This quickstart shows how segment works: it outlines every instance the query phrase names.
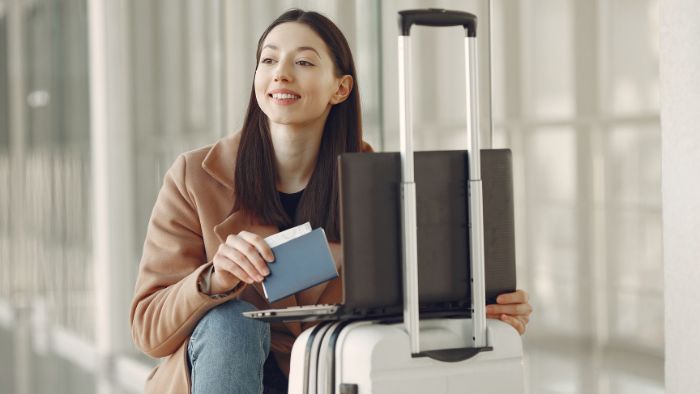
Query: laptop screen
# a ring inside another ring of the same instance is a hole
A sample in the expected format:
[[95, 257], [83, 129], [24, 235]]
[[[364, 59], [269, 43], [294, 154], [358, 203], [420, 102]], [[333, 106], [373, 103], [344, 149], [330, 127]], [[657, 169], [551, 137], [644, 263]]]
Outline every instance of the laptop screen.
[[[341, 213], [341, 236], [344, 258], [344, 305], [352, 310], [367, 310], [380, 309], [379, 313], [394, 312], [399, 313], [403, 310], [400, 182], [401, 173], [399, 152], [351, 153], [340, 155], [339, 162]], [[447, 310], [464, 310], [470, 307], [468, 214], [466, 192], [468, 173], [468, 159], [466, 151], [415, 152], [414, 160], [417, 201], [419, 299], [422, 311]], [[509, 150], [484, 150], [482, 154], [482, 178], [484, 193], [485, 251], [486, 261], [487, 301], [492, 303], [498, 294], [515, 289], [515, 262], [514, 253], [511, 156]]]

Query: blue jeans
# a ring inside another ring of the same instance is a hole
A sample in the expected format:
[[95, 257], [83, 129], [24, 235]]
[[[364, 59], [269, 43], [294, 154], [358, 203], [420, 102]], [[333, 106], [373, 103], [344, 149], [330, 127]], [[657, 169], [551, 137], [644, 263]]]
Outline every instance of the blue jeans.
[[188, 357], [191, 373], [192, 393], [271, 393], [287, 393], [287, 381], [270, 352], [270, 324], [243, 317], [240, 313], [256, 309], [253, 305], [241, 300], [231, 300], [212, 309], [202, 317], [193, 331], [188, 348]]

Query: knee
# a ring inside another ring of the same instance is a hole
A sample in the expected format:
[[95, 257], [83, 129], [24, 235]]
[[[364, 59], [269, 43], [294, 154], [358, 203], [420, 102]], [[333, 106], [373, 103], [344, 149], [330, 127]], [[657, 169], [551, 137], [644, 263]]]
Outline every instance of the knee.
[[212, 387], [223, 387], [233, 392], [261, 392], [258, 388], [262, 381], [262, 369], [270, 349], [270, 331], [269, 324], [244, 317], [240, 313], [256, 309], [251, 304], [238, 300], [233, 300], [215, 307], [202, 317], [193, 331], [188, 347], [188, 359], [191, 371], [192, 392], [213, 392]]
[[202, 317], [195, 328], [192, 335], [192, 339], [199, 342], [206, 341], [208, 337], [218, 344], [251, 343], [257, 343], [262, 344], [266, 351], [269, 349], [270, 331], [269, 324], [267, 323], [248, 318], [243, 316], [242, 312], [250, 311], [256, 309], [254, 306], [247, 302], [240, 300], [232, 300], [213, 308]]
[[226, 387], [233, 392], [260, 392], [260, 389], [251, 389], [258, 386], [261, 381], [262, 367], [270, 351], [270, 326], [266, 323], [244, 317], [240, 313], [256, 309], [246, 301], [232, 300], [213, 308], [202, 317], [192, 333], [187, 351], [192, 381], [192, 392], [212, 392], [214, 386]]

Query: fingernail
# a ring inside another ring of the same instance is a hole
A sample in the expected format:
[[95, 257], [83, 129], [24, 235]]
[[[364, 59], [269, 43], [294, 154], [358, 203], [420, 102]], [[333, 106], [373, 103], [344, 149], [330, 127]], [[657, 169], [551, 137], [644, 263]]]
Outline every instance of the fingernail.
[[269, 268], [268, 270], [267, 268], [264, 272], [265, 277], [266, 276], [270, 274]]

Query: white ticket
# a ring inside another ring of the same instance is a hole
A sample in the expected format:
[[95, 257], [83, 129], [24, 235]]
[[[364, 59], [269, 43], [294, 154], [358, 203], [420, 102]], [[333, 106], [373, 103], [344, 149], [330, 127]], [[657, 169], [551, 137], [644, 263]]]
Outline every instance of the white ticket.
[[312, 231], [310, 223], [306, 221], [306, 223], [299, 225], [278, 233], [272, 235], [265, 238], [265, 240], [270, 247], [271, 248], [275, 247], [298, 237], [308, 233]]

